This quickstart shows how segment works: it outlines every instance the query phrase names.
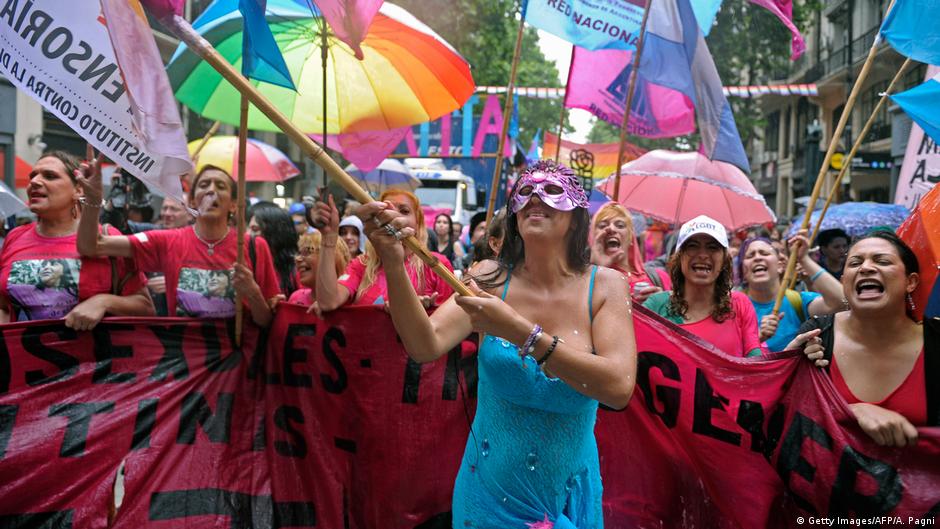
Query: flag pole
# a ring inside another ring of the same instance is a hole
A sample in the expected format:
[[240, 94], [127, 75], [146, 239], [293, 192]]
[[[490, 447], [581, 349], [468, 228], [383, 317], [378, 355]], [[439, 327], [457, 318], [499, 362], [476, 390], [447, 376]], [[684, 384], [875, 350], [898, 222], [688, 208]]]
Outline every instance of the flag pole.
[[[325, 153], [329, 156], [328, 148], [327, 129], [328, 131], [327, 120], [328, 107], [327, 102], [327, 92], [328, 88], [327, 77], [328, 47], [328, 42], [327, 25], [325, 17], [321, 17], [320, 20], [322, 25], [321, 30], [321, 45], [322, 85], [322, 110], [323, 128], [322, 143]], [[326, 185], [324, 172], [324, 185]], [[317, 198], [322, 200], [322, 197]]]
[[520, 57], [525, 25], [524, 8], [520, 18], [510, 72], [509, 82], [507, 87], [506, 98], [503, 113], [503, 124], [498, 143], [496, 162], [490, 188], [490, 193], [485, 221], [488, 226], [494, 214], [496, 198], [504, 161], [505, 140], [508, 133], [513, 104], [514, 88], [518, 63]]
[[618, 146], [618, 152], [613, 194], [613, 201], [619, 201], [619, 190], [625, 146], [632, 105], [632, 100], [634, 95], [640, 59], [644, 44], [647, 23], [652, 3], [652, 0], [646, 0], [646, 4], [640, 30], [639, 38], [636, 49], [634, 53], [633, 62], [625, 105]]
[[[239, 266], [244, 266], [244, 245], [246, 202], [246, 185], [245, 181], [247, 140], [247, 127], [249, 103], [248, 98], [242, 93], [240, 104], [240, 118], [238, 140], [236, 220], [236, 234], [237, 248], [236, 261]], [[236, 317], [235, 324], [235, 343], [240, 347], [244, 317], [244, 309], [240, 295], [236, 291], [235, 300]]]
[[[215, 69], [259, 110], [304, 151], [303, 152], [324, 169], [325, 173], [352, 195], [354, 199], [364, 204], [373, 201], [372, 197], [326, 153], [322, 147], [311, 139], [295, 125], [266, 98], [239, 72], [218, 53], [211, 44], [198, 34], [186, 20], [176, 14], [160, 21], [193, 51]], [[461, 282], [412, 235], [402, 240], [405, 245], [460, 295], [473, 296], [472, 292]]]
[[[874, 39], [865, 62], [854, 84], [839, 120], [830, 140], [828, 148], [815, 182], [800, 229], [808, 230], [812, 213], [821, 192], [823, 182], [830, 166], [832, 157], [836, 149], [852, 111], [859, 93], [871, 69], [881, 40], [879, 35]], [[796, 251], [791, 251], [788, 257], [786, 270], [781, 282], [781, 286], [777, 293], [772, 312], [778, 314], [785, 294], [785, 288], [795, 276], [796, 270]], [[887, 9], [888, 13], [895, 2], [892, 0]]]
[[559, 123], [557, 138], [557, 147], [555, 155], [555, 162], [558, 163], [560, 158], [561, 142], [562, 135], [565, 121], [566, 113], [567, 87], [570, 83], [571, 72], [574, 59], [575, 45], [572, 45], [571, 52], [571, 56], [569, 64], [568, 78], [566, 82], [566, 86], [565, 95], [562, 100]]
[[210, 139], [216, 134], [220, 126], [220, 121], [215, 121], [194, 150], [191, 156], [192, 160], [196, 160], [203, 149], [207, 144]]

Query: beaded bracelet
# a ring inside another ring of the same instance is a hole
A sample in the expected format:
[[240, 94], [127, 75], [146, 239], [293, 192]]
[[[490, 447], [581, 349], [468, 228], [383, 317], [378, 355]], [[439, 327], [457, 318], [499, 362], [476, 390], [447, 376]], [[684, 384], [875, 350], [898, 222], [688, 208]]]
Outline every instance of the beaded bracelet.
[[551, 344], [544, 354], [541, 359], [537, 360], [537, 365], [541, 366], [546, 362], [555, 349], [560, 340], [558, 336], [554, 336]]
[[543, 329], [539, 324], [535, 324], [532, 330], [520, 349], [519, 352], [520, 357], [526, 356], [534, 352], [535, 345], [543, 333]]

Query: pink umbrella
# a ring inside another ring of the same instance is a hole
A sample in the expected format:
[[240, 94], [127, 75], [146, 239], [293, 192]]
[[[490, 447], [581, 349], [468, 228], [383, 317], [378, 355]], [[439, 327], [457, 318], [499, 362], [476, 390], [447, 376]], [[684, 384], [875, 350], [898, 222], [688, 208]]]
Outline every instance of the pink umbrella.
[[[696, 152], [675, 152], [663, 150], [653, 150], [622, 166], [619, 194], [619, 202], [628, 209], [677, 225], [704, 214], [720, 222], [728, 229], [735, 230], [775, 221], [775, 216], [745, 174], [735, 166], [727, 163], [709, 160], [706, 156]], [[613, 196], [614, 177], [609, 177], [597, 185], [597, 189], [609, 196]]]

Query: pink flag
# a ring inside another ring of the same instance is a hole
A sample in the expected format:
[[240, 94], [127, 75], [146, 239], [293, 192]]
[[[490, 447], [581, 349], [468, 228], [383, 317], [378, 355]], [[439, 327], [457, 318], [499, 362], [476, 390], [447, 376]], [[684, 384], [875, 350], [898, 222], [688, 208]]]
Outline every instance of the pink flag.
[[384, 0], [317, 0], [316, 4], [336, 36], [343, 42], [350, 46], [359, 60], [363, 60], [363, 53], [359, 45], [364, 40], [372, 21], [382, 4]]
[[[567, 108], [580, 108], [589, 111], [599, 118], [620, 128], [622, 121], [630, 74], [633, 62], [633, 52], [621, 50], [603, 50], [591, 51], [575, 46], [568, 82], [565, 104]], [[679, 136], [695, 131], [695, 110], [692, 101], [680, 92], [646, 82], [641, 75], [638, 79], [632, 103], [632, 112], [627, 131], [633, 135], [654, 138]]]
[[792, 0], [750, 0], [751, 2], [768, 10], [780, 19], [783, 24], [792, 32], [791, 51], [791, 60], [795, 61], [804, 53], [806, 48], [804, 40], [799, 30], [792, 21]]
[[[347, 133], [335, 135], [328, 135], [327, 146], [331, 149], [340, 153], [349, 161], [362, 171], [368, 172], [374, 169], [393, 152], [402, 141], [411, 131], [411, 126], [384, 131], [370, 131], [355, 133]], [[322, 145], [322, 134], [309, 134], [311, 138]]]
[[[159, 20], [161, 20], [169, 16], [178, 15], [182, 16], [184, 0], [140, 0], [146, 10]], [[106, 2], [102, 1], [102, 5]]]

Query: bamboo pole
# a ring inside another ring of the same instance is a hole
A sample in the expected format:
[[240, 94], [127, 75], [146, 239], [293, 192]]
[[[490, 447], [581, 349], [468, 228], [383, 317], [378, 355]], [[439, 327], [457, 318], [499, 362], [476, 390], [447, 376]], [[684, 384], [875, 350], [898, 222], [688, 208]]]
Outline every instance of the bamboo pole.
[[632, 70], [630, 77], [620, 134], [613, 194], [613, 201], [618, 201], [619, 197], [619, 189], [627, 131], [631, 113], [632, 101], [634, 94], [640, 59], [644, 44], [647, 23], [652, 3], [652, 0], [646, 0], [646, 4], [640, 30], [639, 38], [636, 49], [634, 53]]
[[203, 149], [207, 144], [210, 139], [216, 134], [220, 126], [220, 121], [215, 121], [194, 150], [191, 156], [191, 159], [196, 160]]
[[[247, 97], [243, 94], [240, 99], [240, 116], [238, 141], [236, 221], [237, 250], [236, 261], [239, 266], [244, 266], [244, 250], [246, 187], [245, 181], [247, 140], [247, 127], [249, 104]], [[244, 309], [240, 295], [236, 291], [235, 302], [236, 315], [235, 326], [235, 343], [240, 347], [244, 317]]]
[[561, 142], [564, 126], [566, 114], [567, 87], [570, 83], [571, 72], [574, 60], [575, 46], [572, 44], [571, 55], [569, 66], [568, 77], [566, 83], [566, 89], [565, 96], [562, 100], [557, 138], [557, 147], [555, 155], [555, 162], [558, 163], [560, 158]]
[[878, 113], [887, 101], [888, 95], [894, 92], [894, 88], [897, 83], [906, 72], [912, 61], [908, 57], [901, 66], [884, 93], [881, 96], [876, 106], [855, 141], [849, 153], [844, 159], [843, 165], [834, 181], [824, 206], [816, 223], [809, 241], [811, 246], [818, 234], [823, 220], [828, 209], [838, 193], [843, 178], [850, 166], [853, 159], [871, 128]]
[[[178, 15], [161, 20], [169, 30], [217, 71], [304, 151], [312, 160], [323, 168], [325, 173], [352, 195], [354, 199], [364, 204], [373, 201], [372, 197], [360, 186], [331, 158], [324, 152], [323, 148], [311, 139], [298, 128], [216, 51], [213, 46], [194, 30], [188, 22]], [[414, 237], [407, 237], [402, 242], [457, 292], [461, 295], [473, 296], [472, 292], [462, 283]]]
[[506, 94], [506, 100], [503, 112], [503, 124], [498, 144], [496, 163], [490, 187], [490, 194], [485, 220], [487, 227], [490, 223], [495, 209], [495, 202], [505, 157], [503, 152], [505, 148], [505, 141], [508, 131], [513, 105], [515, 81], [525, 26], [525, 18], [521, 13], [510, 72], [510, 76]]
[[[819, 197], [831, 160], [847, 122], [850, 117], [859, 93], [870, 71], [876, 54], [880, 39], [876, 38], [871, 47], [857, 79], [852, 89], [836, 128], [833, 132], [827, 151], [817, 177], [800, 229], [808, 230], [812, 212]], [[781, 282], [781, 288], [778, 290], [772, 313], [778, 314], [785, 294], [785, 288], [794, 276], [796, 271], [796, 252], [790, 252], [785, 273]], [[889, 4], [888, 11], [892, 8]]]

